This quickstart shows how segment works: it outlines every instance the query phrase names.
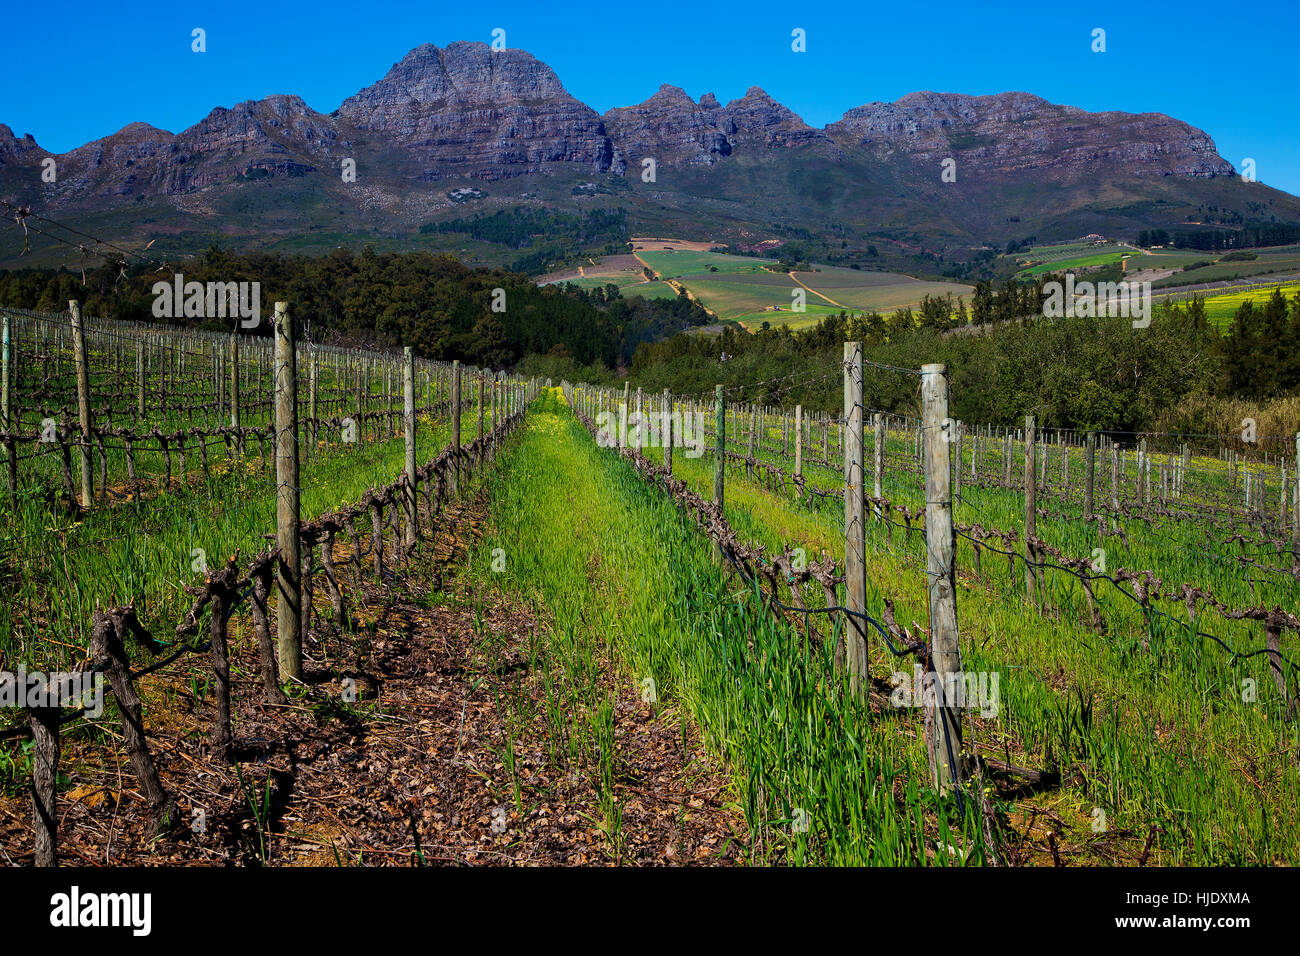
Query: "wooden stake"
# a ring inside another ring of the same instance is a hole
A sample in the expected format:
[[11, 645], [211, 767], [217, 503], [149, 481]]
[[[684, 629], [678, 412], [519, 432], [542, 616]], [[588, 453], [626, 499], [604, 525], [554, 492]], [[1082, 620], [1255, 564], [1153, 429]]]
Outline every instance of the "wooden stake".
[[959, 427], [948, 419], [948, 387], [943, 364], [922, 365], [922, 387], [926, 505], [925, 529], [930, 627], [930, 667], [936, 695], [934, 699], [940, 704], [927, 722], [932, 784], [944, 793], [961, 783], [961, 721], [957, 708], [963, 701], [954, 699], [956, 686], [965, 687], [960, 654], [955, 602], [955, 528], [953, 523], [950, 449], [955, 436], [944, 431]]
[[408, 549], [414, 548], [418, 534], [417, 524], [418, 516], [416, 461], [417, 457], [416, 438], [414, 359], [412, 346], [405, 346], [403, 357], [403, 386], [405, 449], [405, 470], [406, 484], [403, 490], [403, 498], [406, 522], [404, 542]]
[[[1026, 555], [1031, 562], [1037, 559], [1031, 542], [1036, 532], [1036, 471], [1035, 467], [1036, 445], [1036, 424], [1034, 415], [1027, 415], [1026, 419], [1025, 432], [1025, 508], [1024, 527]], [[1036, 570], [1031, 563], [1026, 563], [1026, 594], [1031, 603], [1036, 602]]]
[[673, 404], [669, 390], [665, 389], [663, 393], [662, 405], [663, 413], [663, 420], [661, 424], [662, 432], [662, 441], [664, 449], [664, 467], [671, 475], [673, 464]]
[[1091, 518], [1093, 513], [1095, 482], [1096, 450], [1096, 435], [1094, 431], [1087, 432], [1085, 450], [1086, 462], [1084, 500], [1084, 513], [1085, 519]]
[[301, 620], [301, 590], [299, 462], [297, 428], [296, 373], [296, 357], [293, 326], [286, 302], [276, 302], [274, 308], [275, 346], [274, 360], [275, 416], [275, 449], [277, 484], [277, 544], [279, 551], [276, 576], [279, 668], [281, 679], [302, 680]]
[[862, 347], [860, 342], [845, 342], [844, 347], [844, 404], [845, 548], [846, 604], [849, 611], [847, 624], [844, 630], [845, 650], [844, 657], [850, 679], [851, 692], [864, 698], [870, 685], [865, 619], [859, 616], [866, 613], [865, 588], [866, 571], [865, 556], [864, 489], [863, 376]]
[[461, 383], [461, 366], [459, 360], [453, 361], [451, 390], [452, 426], [451, 444], [453, 449], [453, 466], [451, 480], [451, 491], [453, 495], [458, 494], [461, 488], [461, 464], [459, 454], [459, 449], [461, 442], [461, 402], [462, 398]]
[[76, 300], [70, 300], [69, 304], [76, 371], [78, 405], [81, 435], [80, 451], [81, 493], [81, 504], [83, 508], [89, 509], [93, 502], [93, 488], [91, 448], [91, 422], [87, 360], [79, 304]]

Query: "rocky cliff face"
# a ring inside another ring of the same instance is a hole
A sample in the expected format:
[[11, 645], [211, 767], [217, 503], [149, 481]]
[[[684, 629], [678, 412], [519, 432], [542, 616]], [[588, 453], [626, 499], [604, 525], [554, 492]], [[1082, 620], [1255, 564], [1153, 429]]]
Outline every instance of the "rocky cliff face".
[[427, 178], [436, 178], [448, 172], [486, 179], [542, 172], [558, 164], [572, 164], [603, 173], [614, 167], [614, 148], [597, 113], [568, 94], [552, 70], [526, 52], [514, 50], [493, 51], [484, 43], [453, 43], [443, 50], [428, 44], [417, 48], [395, 65], [382, 80], [345, 101], [335, 115], [361, 130], [386, 136], [395, 147], [411, 151], [425, 166]]
[[639, 166], [642, 157], [654, 157], [659, 163], [710, 166], [730, 155], [732, 147], [725, 133], [717, 127], [717, 101], [713, 99], [711, 107], [705, 105], [707, 98], [697, 105], [681, 88], [665, 84], [652, 97], [637, 106], [613, 108], [603, 115], [606, 132], [631, 165]]
[[649, 155], [663, 165], [714, 165], [736, 152], [751, 153], [832, 142], [825, 132], [809, 127], [802, 119], [757, 87], [750, 88], [745, 96], [722, 107], [713, 94], [706, 94], [697, 105], [682, 89], [666, 84], [654, 96], [637, 106], [612, 109], [604, 114], [605, 128], [617, 149], [629, 157], [629, 164]]
[[721, 111], [723, 128], [735, 148], [775, 149], [829, 142], [828, 134], [809, 126], [792, 111], [778, 103], [762, 89], [752, 86], [742, 98], [728, 103]]
[[957, 160], [958, 168], [991, 176], [1013, 176], [1033, 171], [1071, 178], [1096, 172], [1099, 163], [1127, 166], [1130, 171], [1203, 178], [1233, 174], [1232, 166], [1218, 156], [1213, 141], [1206, 133], [1162, 114], [1090, 113], [1073, 107], [1056, 105], [1029, 93], [1011, 92], [986, 97], [927, 92], [909, 94], [894, 103], [872, 103], [848, 111], [841, 120], [827, 127], [827, 133], [849, 150], [859, 146], [880, 155], [902, 154], [917, 160], [937, 163], [950, 156]]

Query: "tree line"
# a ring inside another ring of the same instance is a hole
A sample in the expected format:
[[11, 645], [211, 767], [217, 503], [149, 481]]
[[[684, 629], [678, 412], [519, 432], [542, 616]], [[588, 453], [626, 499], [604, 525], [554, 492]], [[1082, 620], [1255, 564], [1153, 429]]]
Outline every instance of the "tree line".
[[[186, 282], [260, 282], [263, 319], [249, 334], [270, 334], [269, 311], [274, 300], [289, 301], [300, 336], [323, 342], [384, 347], [411, 345], [421, 357], [498, 368], [514, 367], [524, 356], [554, 354], [580, 363], [616, 367], [627, 362], [641, 343], [712, 321], [707, 312], [687, 298], [663, 299], [624, 298], [614, 290], [591, 294], [575, 287], [538, 286], [527, 277], [504, 269], [473, 269], [448, 254], [352, 252], [341, 247], [322, 257], [251, 252], [240, 255], [214, 246], [201, 256], [171, 264], [164, 274], [145, 264], [126, 268], [124, 276], [116, 264], [79, 272], [30, 269], [0, 272], [0, 305], [54, 312], [66, 310], [69, 299], [78, 299], [87, 315], [154, 322], [152, 285], [182, 273]], [[230, 319], [192, 318], [167, 321], [218, 331], [234, 327]]]
[[[717, 382], [737, 390], [744, 401], [804, 406], [838, 415], [842, 408], [842, 387], [838, 367], [844, 341], [863, 341], [865, 358], [881, 366], [917, 369], [923, 364], [940, 361], [949, 368], [953, 417], [972, 422], [1013, 425], [1032, 412], [1045, 427], [1130, 431], [1149, 429], [1190, 400], [1248, 398], [1264, 402], [1300, 391], [1300, 294], [1289, 301], [1276, 292], [1264, 306], [1241, 306], [1226, 337], [1207, 321], [1203, 300], [1157, 305], [1148, 328], [1134, 328], [1130, 317], [1050, 317], [1024, 312], [1015, 321], [997, 322], [982, 332], [944, 328], [940, 310], [898, 311], [887, 316], [838, 314], [796, 333], [785, 327], [748, 334], [730, 327], [717, 337], [681, 335], [639, 347], [631, 367], [632, 381], [653, 391], [668, 388], [680, 394], [707, 394]], [[878, 367], [866, 378], [866, 399], [870, 407], [916, 415], [916, 377]]]

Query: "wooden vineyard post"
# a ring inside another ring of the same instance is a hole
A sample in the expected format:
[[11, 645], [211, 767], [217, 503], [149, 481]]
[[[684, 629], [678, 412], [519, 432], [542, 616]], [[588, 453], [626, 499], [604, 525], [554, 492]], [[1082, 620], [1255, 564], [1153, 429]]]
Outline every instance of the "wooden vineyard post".
[[[794, 470], [797, 494], [801, 494], [803, 486], [802, 461], [803, 437], [803, 409], [800, 403], [795, 410], [795, 433]], [[788, 431], [787, 433], [787, 450], [788, 448]]]
[[33, 707], [28, 710], [33, 740], [31, 790], [34, 843], [34, 865], [38, 867], [54, 867], [58, 865], [57, 848], [57, 781], [60, 756], [60, 709], [56, 707]]
[[406, 345], [403, 356], [403, 387], [405, 446], [405, 471], [406, 483], [403, 490], [403, 498], [406, 522], [404, 541], [407, 548], [413, 548], [416, 542], [417, 530], [416, 429], [414, 363], [413, 348]]
[[7, 463], [9, 494], [12, 502], [16, 497], [17, 461], [14, 442], [11, 436], [13, 429], [11, 385], [11, 371], [13, 364], [11, 356], [11, 337], [10, 316], [6, 313], [3, 317], [3, 327], [2, 358], [0, 358], [0, 413], [3, 417], [3, 427], [6, 433], [5, 444]]
[[674, 438], [673, 419], [674, 409], [669, 390], [665, 389], [663, 393], [662, 407], [663, 419], [661, 424], [664, 453], [664, 466], [671, 476], [673, 464], [673, 444]]
[[277, 544], [279, 551], [276, 576], [278, 637], [278, 660], [281, 679], [302, 680], [301, 620], [301, 589], [299, 468], [297, 429], [296, 362], [293, 326], [286, 302], [276, 302], [274, 308], [274, 370], [275, 450], [277, 481]]
[[1150, 491], [1149, 486], [1149, 459], [1147, 453], [1147, 442], [1145, 438], [1139, 440], [1137, 463], [1138, 470], [1137, 485], [1139, 500], [1144, 507], [1149, 504]]
[[1036, 425], [1034, 415], [1027, 415], [1025, 427], [1025, 506], [1024, 529], [1027, 562], [1026, 567], [1026, 593], [1028, 600], [1032, 603], [1036, 602], [1036, 570], [1032, 563], [1036, 558], [1032, 540], [1036, 532]]
[[[714, 417], [715, 449], [714, 499], [721, 513], [725, 504], [725, 466], [726, 456], [725, 443], [726, 421], [725, 402], [723, 386], [719, 384], [715, 386], [715, 413]], [[721, 557], [721, 547], [715, 540], [714, 550], [717, 557]]]
[[317, 455], [317, 416], [318, 404], [317, 400], [318, 384], [318, 369], [316, 348], [311, 347], [309, 351], [309, 419], [311, 420], [309, 436], [309, 449], [312, 456]]
[[93, 502], [91, 442], [91, 421], [87, 362], [79, 303], [70, 299], [69, 303], [76, 375], [78, 409], [81, 434], [80, 455], [81, 490], [81, 504], [83, 508], [89, 509]]
[[137, 388], [137, 413], [140, 419], [144, 419], [146, 402], [145, 385], [144, 342], [141, 337], [136, 343], [136, 366]]
[[238, 335], [233, 333], [230, 338], [230, 365], [231, 369], [230, 384], [230, 421], [231, 427], [235, 432], [235, 446], [238, 453], [242, 455], [244, 448], [243, 436], [240, 432], [241, 422], [241, 413], [239, 400], [240, 382], [240, 365]]
[[866, 603], [865, 599], [866, 581], [864, 504], [865, 500], [863, 379], [862, 347], [860, 342], [845, 342], [844, 347], [844, 406], [845, 420], [844, 443], [845, 511], [845, 566], [848, 619], [844, 632], [845, 648], [844, 658], [849, 675], [851, 693], [865, 697], [869, 686], [869, 674], [865, 619]]
[[1118, 445], [1112, 442], [1110, 447], [1111, 453], [1111, 504], [1112, 510], [1118, 515], [1119, 507], [1119, 471], [1120, 467], [1119, 450]]
[[461, 465], [459, 455], [459, 448], [461, 441], [461, 367], [459, 360], [454, 360], [452, 368], [451, 397], [452, 426], [451, 431], [451, 446], [453, 450], [453, 464], [451, 480], [451, 491], [453, 495], [458, 494], [461, 488]]
[[[878, 412], [873, 415], [874, 442], [873, 453], [873, 468], [874, 472], [873, 491], [873, 496], [878, 499], [883, 498], [883, 476], [886, 435], [885, 421], [883, 413]], [[882, 506], [877, 502], [873, 507], [874, 513], [877, 518], [883, 517]]]
[[1084, 514], [1085, 520], [1090, 519], [1093, 514], [1095, 482], [1096, 448], [1096, 435], [1095, 431], [1089, 431], [1086, 436], [1085, 453], [1086, 464], [1085, 475], [1084, 502]]
[[478, 432], [477, 436], [480, 441], [480, 446], [485, 433], [485, 377], [481, 372], [477, 377], [478, 383], [477, 395], [478, 427]]
[[949, 432], [959, 426], [948, 418], [948, 387], [943, 364], [922, 365], [922, 387], [926, 505], [925, 529], [930, 627], [930, 678], [934, 683], [935, 697], [925, 695], [925, 699], [939, 704], [927, 718], [927, 740], [933, 785], [943, 793], [961, 784], [961, 720], [955, 706], [962, 702], [949, 699], [959, 685], [964, 690], [955, 603], [955, 528], [953, 524], [950, 450], [957, 436]]
[[748, 456], [746, 464], [746, 472], [748, 477], [753, 478], [756, 452], [756, 442], [758, 427], [758, 412], [756, 406], [751, 405], [748, 417], [749, 433]]
[[629, 404], [630, 394], [630, 382], [625, 382], [623, 396], [619, 411], [619, 434], [617, 447], [620, 451], [627, 446], [627, 428], [630, 415], [630, 408]]
[[636, 436], [634, 450], [640, 455], [644, 444], [643, 425], [643, 411], [642, 388], [639, 386], [637, 391], [636, 398], [635, 414], [636, 418]]

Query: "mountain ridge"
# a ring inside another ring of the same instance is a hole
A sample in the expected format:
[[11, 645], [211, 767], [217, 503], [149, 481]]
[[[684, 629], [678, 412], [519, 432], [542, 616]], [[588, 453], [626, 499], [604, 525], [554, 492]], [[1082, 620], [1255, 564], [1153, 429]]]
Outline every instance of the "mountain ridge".
[[[212, 109], [203, 119], [176, 134], [139, 122], [59, 155], [0, 123], [0, 197], [48, 212], [102, 217], [131, 206], [157, 212], [172, 231], [247, 236], [251, 226], [234, 215], [262, 200], [285, 208], [267, 222], [282, 234], [294, 227], [293, 206], [304, 229], [340, 225], [344, 234], [386, 231], [399, 236], [456, 205], [442, 183], [484, 182], [495, 200], [537, 198], [568, 206], [565, 184], [597, 176], [596, 188], [640, 209], [646, 225], [679, 219], [691, 203], [720, 210], [749, 230], [766, 222], [800, 229], [840, 214], [863, 234], [909, 228], [969, 244], [1015, 234], [1014, 224], [1039, 222], [1050, 232], [1129, 218], [1148, 226], [1194, 221], [1209, 208], [1229, 226], [1247, 217], [1300, 222], [1300, 200], [1261, 184], [1242, 184], [1207, 132], [1161, 113], [1090, 112], [1020, 91], [975, 95], [924, 90], [851, 108], [838, 120], [816, 128], [756, 85], [724, 105], [710, 92], [697, 100], [667, 82], [643, 102], [599, 113], [570, 94], [554, 70], [528, 52], [464, 42], [417, 46], [329, 114], [316, 111], [296, 94], [286, 93]], [[44, 183], [39, 174], [51, 157], [59, 174], [56, 183]], [[655, 179], [641, 183], [645, 159], [655, 160]], [[350, 158], [358, 178], [351, 184], [339, 172]], [[940, 175], [950, 164], [958, 187]]]

